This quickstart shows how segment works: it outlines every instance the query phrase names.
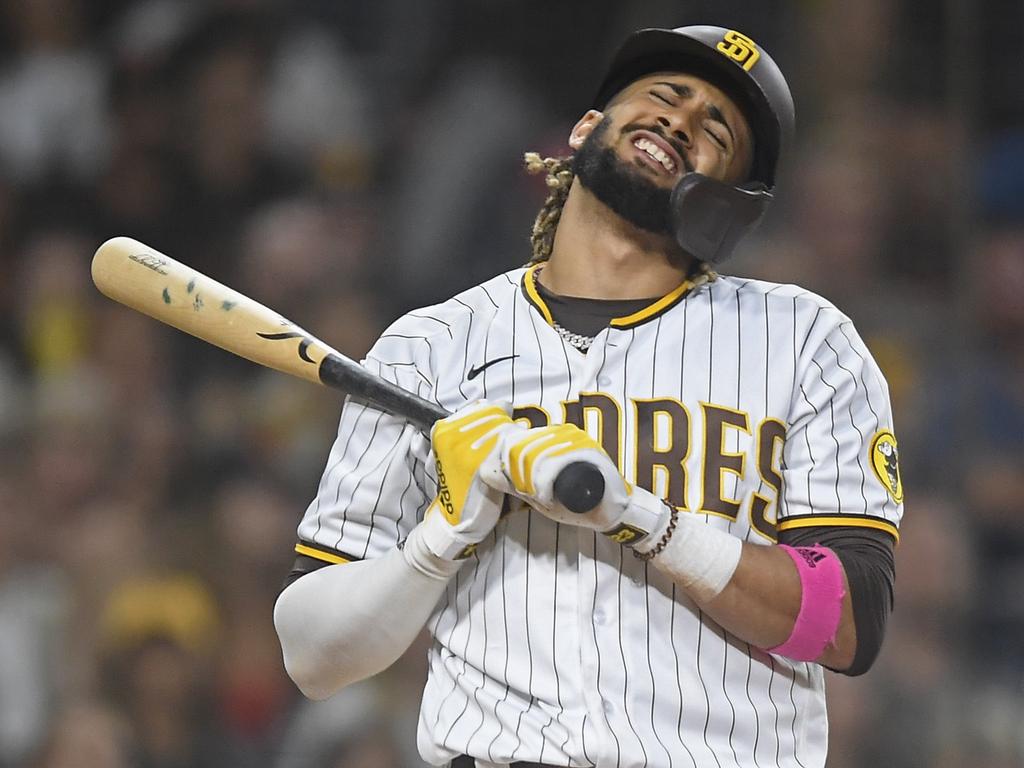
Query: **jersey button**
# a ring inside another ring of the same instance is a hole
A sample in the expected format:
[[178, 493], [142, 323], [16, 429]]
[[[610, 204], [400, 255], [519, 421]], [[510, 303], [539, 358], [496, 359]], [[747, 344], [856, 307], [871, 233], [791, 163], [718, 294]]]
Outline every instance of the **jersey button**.
[[608, 376], [600, 376], [597, 381], [598, 385], [603, 388], [608, 387], [612, 384], [612, 379]]
[[605, 611], [601, 609], [597, 609], [593, 615], [593, 620], [595, 624], [599, 625], [603, 625], [607, 623], [607, 615]]

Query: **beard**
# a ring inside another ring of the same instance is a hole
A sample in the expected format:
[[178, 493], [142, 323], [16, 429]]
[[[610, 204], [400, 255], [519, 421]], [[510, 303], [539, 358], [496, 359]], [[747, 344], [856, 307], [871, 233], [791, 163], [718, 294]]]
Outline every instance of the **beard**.
[[606, 142], [606, 136], [611, 126], [611, 118], [606, 116], [590, 134], [572, 158], [571, 167], [576, 176], [593, 195], [616, 214], [639, 229], [658, 235], [671, 236], [670, 211], [671, 190], [661, 188], [618, 157], [614, 148]]

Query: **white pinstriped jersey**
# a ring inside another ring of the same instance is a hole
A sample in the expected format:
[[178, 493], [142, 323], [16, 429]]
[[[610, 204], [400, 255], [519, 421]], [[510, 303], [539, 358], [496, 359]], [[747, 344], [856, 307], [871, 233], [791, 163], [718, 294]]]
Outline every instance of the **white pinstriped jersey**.
[[[387, 329], [363, 363], [367, 368], [452, 410], [479, 398], [509, 400], [530, 423], [576, 421], [602, 442], [626, 478], [663, 495], [686, 512], [752, 543], [771, 543], [779, 530], [816, 525], [862, 525], [896, 534], [902, 510], [887, 385], [848, 318], [825, 300], [795, 286], [724, 277], [687, 293], [684, 287], [600, 332], [586, 356], [562, 341], [535, 286], [532, 270], [509, 271], [440, 305], [409, 313]], [[501, 764], [521, 760], [568, 766], [688, 766], [816, 768], [825, 764], [827, 731], [822, 667], [772, 656], [727, 633], [699, 610], [665, 575], [591, 530], [557, 524], [533, 511], [508, 514], [457, 574], [427, 625], [434, 638], [419, 727], [419, 751], [433, 765], [463, 753]], [[393, 417], [352, 402], [347, 404], [317, 495], [300, 525], [298, 552], [323, 559], [378, 557], [406, 537], [436, 492], [428, 439]]]

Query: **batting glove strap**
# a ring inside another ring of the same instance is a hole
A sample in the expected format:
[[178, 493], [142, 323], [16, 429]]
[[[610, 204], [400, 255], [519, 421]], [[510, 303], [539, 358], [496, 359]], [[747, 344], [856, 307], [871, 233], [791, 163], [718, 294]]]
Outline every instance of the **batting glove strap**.
[[633, 486], [627, 502], [619, 518], [612, 527], [602, 531], [605, 536], [625, 546], [633, 547], [637, 552], [643, 553], [654, 547], [663, 537], [672, 518], [673, 510], [663, 499], [642, 488]]
[[[435, 514], [430, 522], [424, 520], [411, 531], [403, 547], [403, 551], [406, 561], [419, 572], [434, 579], [447, 580], [457, 571], [464, 561], [465, 557], [459, 558], [464, 552], [467, 557], [476, 545], [452, 533], [450, 527]], [[446, 531], [442, 525], [450, 529]]]

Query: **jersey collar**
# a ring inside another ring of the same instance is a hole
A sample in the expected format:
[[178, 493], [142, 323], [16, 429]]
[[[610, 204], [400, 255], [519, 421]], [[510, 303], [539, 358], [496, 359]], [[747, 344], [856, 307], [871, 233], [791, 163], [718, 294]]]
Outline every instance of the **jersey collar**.
[[[675, 289], [661, 298], [654, 301], [647, 306], [629, 315], [612, 318], [609, 323], [611, 327], [618, 329], [629, 329], [656, 318], [666, 312], [682, 300], [695, 285], [691, 280], [686, 279]], [[537, 289], [536, 284], [536, 274], [543, 265], [535, 264], [526, 271], [522, 280], [522, 290], [527, 299], [542, 316], [549, 325], [554, 325], [554, 320], [550, 310]]]

